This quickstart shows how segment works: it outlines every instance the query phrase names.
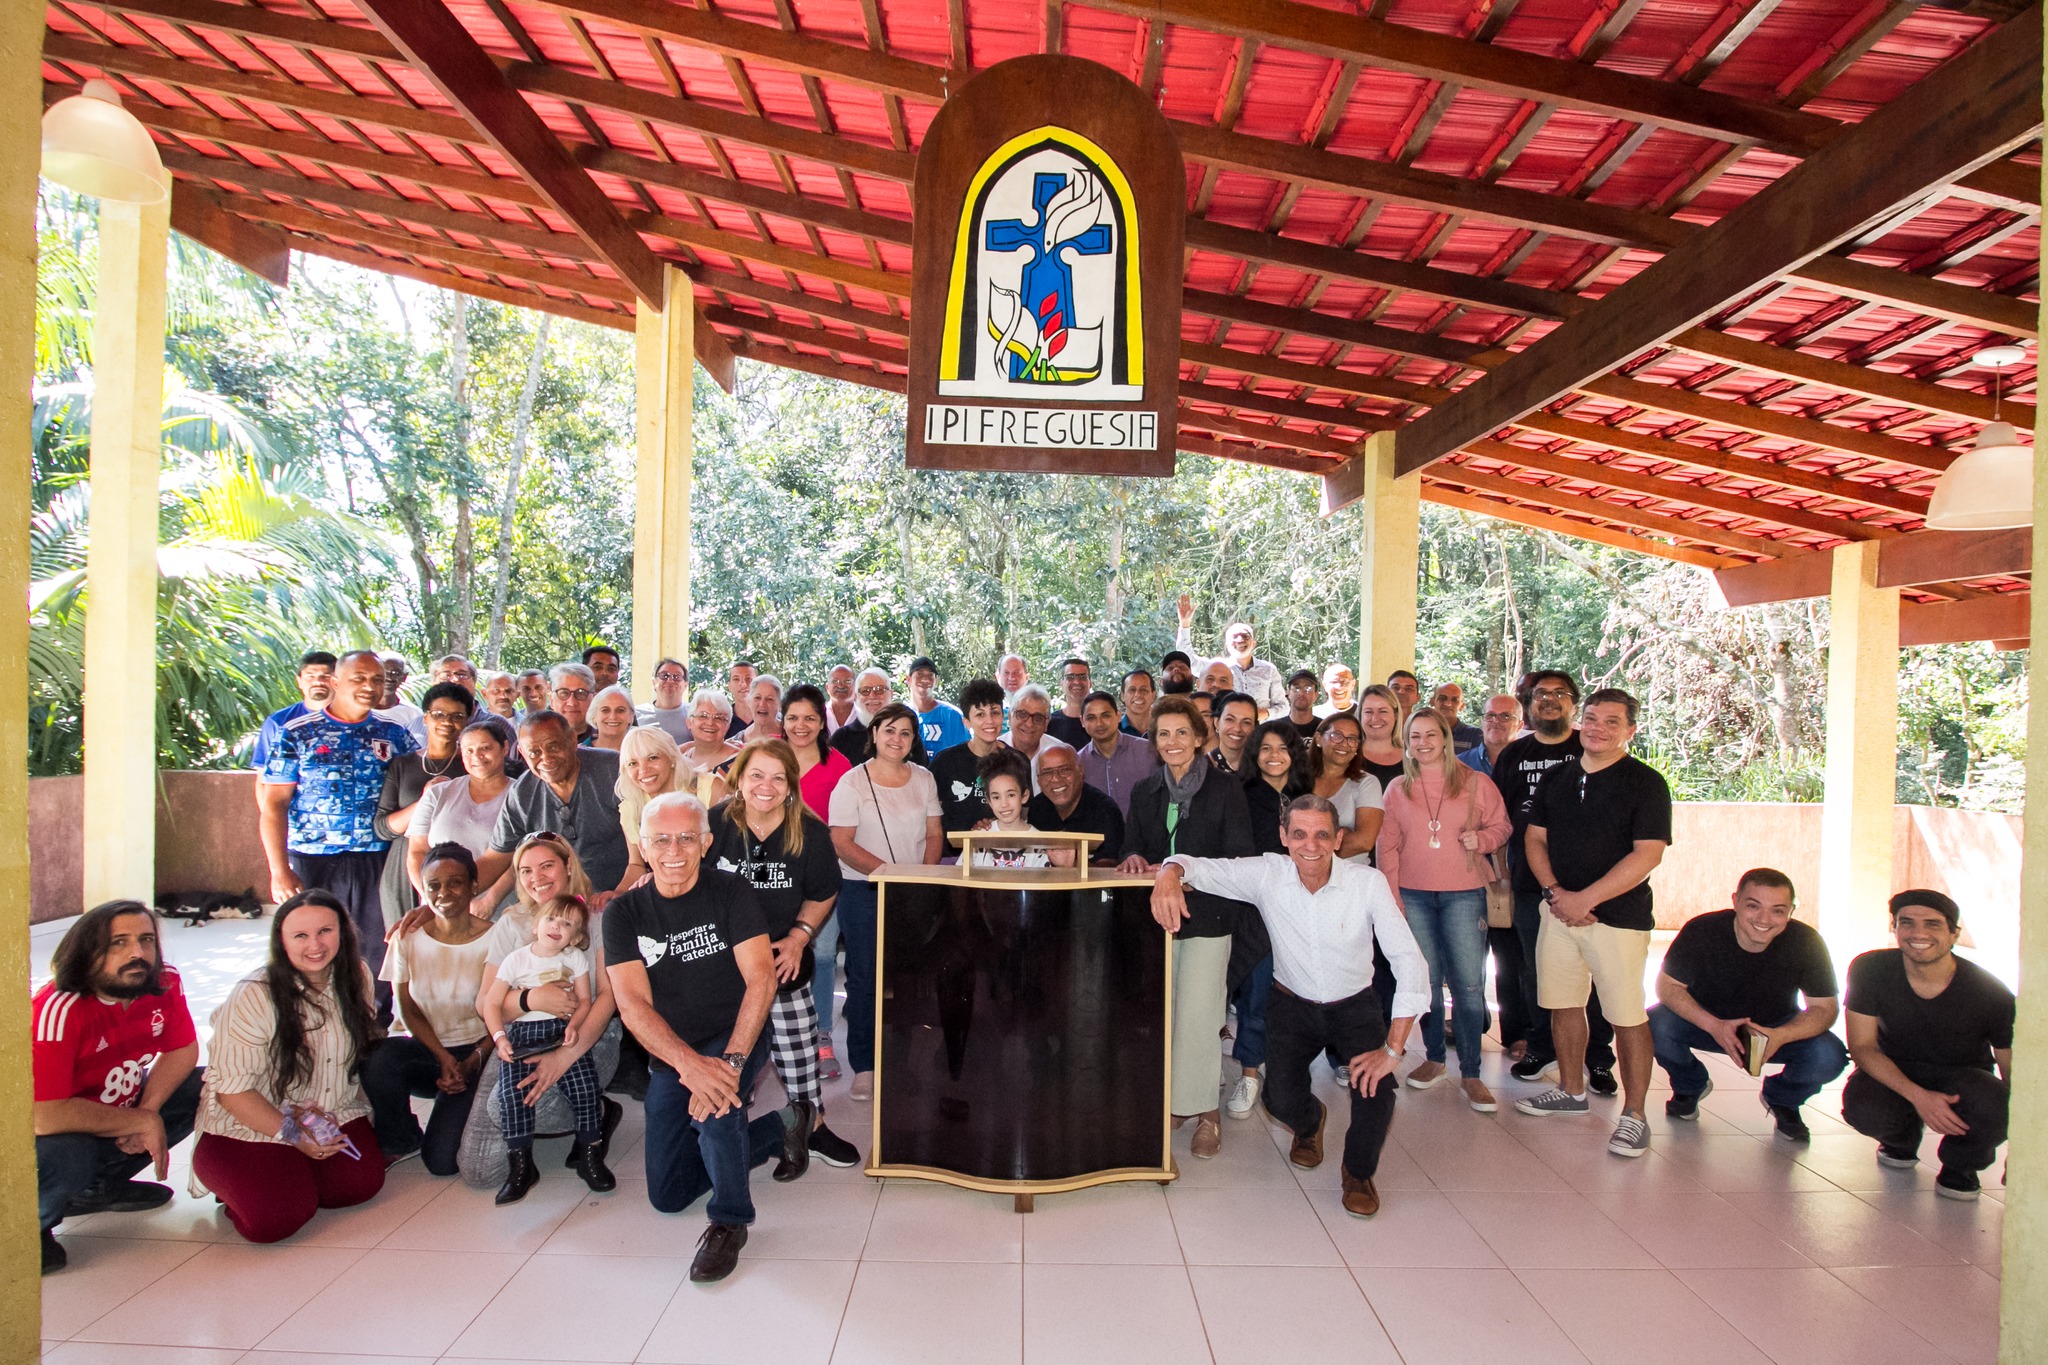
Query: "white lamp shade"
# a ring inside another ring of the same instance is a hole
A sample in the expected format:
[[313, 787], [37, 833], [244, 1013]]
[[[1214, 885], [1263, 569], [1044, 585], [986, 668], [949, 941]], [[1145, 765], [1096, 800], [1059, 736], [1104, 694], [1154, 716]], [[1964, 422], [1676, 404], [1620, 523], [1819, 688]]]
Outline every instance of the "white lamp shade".
[[1930, 503], [1925, 525], [1936, 530], [1990, 530], [2032, 526], [2035, 449], [2020, 445], [2012, 425], [1994, 421], [1977, 438], [1973, 448], [1961, 454], [1940, 477]]
[[48, 108], [42, 120], [41, 174], [66, 188], [104, 200], [142, 204], [158, 203], [168, 196], [169, 184], [156, 145], [143, 125], [122, 107], [111, 84], [92, 79], [81, 94], [69, 97]]

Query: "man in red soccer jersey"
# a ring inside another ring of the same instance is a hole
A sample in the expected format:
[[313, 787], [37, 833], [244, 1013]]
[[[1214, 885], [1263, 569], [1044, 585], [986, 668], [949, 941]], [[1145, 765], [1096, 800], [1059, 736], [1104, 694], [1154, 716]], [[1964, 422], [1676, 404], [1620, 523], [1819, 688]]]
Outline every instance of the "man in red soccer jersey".
[[34, 995], [31, 1012], [35, 1123], [43, 1272], [63, 1268], [68, 1257], [52, 1230], [66, 1216], [147, 1210], [170, 1202], [174, 1192], [166, 1185], [132, 1179], [151, 1163], [160, 1180], [167, 1172], [169, 1150], [192, 1132], [203, 1076], [195, 1030], [177, 971], [161, 962], [157, 918], [150, 908], [136, 901], [112, 901], [91, 909], [67, 932], [52, 959], [53, 979]]

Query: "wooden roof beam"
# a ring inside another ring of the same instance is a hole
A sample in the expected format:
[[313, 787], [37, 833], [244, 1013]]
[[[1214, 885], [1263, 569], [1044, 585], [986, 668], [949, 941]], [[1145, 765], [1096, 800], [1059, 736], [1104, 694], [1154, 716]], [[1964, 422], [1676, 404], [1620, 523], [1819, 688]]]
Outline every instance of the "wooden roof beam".
[[[1884, 587], [1921, 588], [1979, 578], [2025, 574], [2031, 566], [2031, 530], [2008, 531], [1970, 532], [1915, 531], [1884, 540], [1878, 551], [1878, 585]], [[1717, 587], [1726, 606], [1745, 606], [1825, 596], [1831, 591], [1831, 553], [1826, 550], [1788, 556], [1771, 565], [1744, 566], [1716, 575]], [[1974, 638], [2008, 638], [1988, 635]]]
[[1672, 346], [1738, 366], [1880, 401], [1985, 423], [2001, 417], [2024, 429], [2034, 426], [2035, 406], [2010, 399], [1995, 403], [1992, 396], [1799, 351], [1792, 346], [1778, 346], [1702, 327], [1692, 327], [1670, 338]]
[[1959, 602], [1921, 603], [1901, 603], [1899, 641], [1902, 647], [1974, 642], [2025, 640], [2030, 632], [2030, 592], [2007, 592]]
[[1431, 467], [1430, 480], [1535, 503], [1563, 512], [1575, 512], [1631, 527], [1760, 556], [1775, 557], [1800, 550], [1798, 546], [1720, 528], [1712, 524], [1648, 511], [1634, 506], [1567, 492], [1550, 486], [1528, 483], [1503, 476], [1482, 473], [1462, 465], [1445, 464]]
[[1534, 410], [1643, 351], [1695, 325], [1734, 298], [1829, 250], [1861, 227], [2031, 140], [2041, 126], [2042, 32], [2036, 16], [2011, 23], [1953, 60], [1705, 230], [1691, 249], [1666, 256], [1609, 295], [1397, 434], [1397, 468], [1410, 473]]
[[1590, 524], [1493, 499], [1470, 495], [1425, 480], [1420, 494], [1423, 501], [1535, 529], [1544, 530], [1603, 545], [1711, 569], [1720, 569], [1743, 562], [1734, 558], [1686, 546], [1678, 546], [1632, 534], [1610, 527]]
[[284, 233], [249, 221], [230, 212], [215, 194], [190, 182], [174, 182], [171, 196], [170, 223], [174, 229], [280, 288], [289, 284], [290, 244]]
[[1718, 398], [1673, 385], [1655, 384], [1610, 373], [1577, 386], [1580, 392], [1640, 407], [1724, 426], [1936, 473], [1946, 469], [1955, 456], [1931, 445], [1774, 410], [1761, 405]]

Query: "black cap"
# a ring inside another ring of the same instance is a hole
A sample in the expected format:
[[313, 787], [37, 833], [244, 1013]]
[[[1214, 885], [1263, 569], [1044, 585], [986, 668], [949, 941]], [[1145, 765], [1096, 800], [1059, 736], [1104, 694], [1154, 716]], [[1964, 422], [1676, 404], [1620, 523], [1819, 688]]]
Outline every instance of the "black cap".
[[1192, 669], [1192, 661], [1186, 653], [1178, 650], [1173, 650], [1162, 656], [1159, 666], [1163, 669], [1177, 660]]
[[1311, 670], [1304, 668], [1295, 671], [1287, 680], [1287, 686], [1291, 688], [1298, 682], [1305, 682], [1316, 686], [1319, 682], [1319, 676]]
[[1903, 908], [1918, 906], [1933, 909], [1944, 916], [1952, 930], [1959, 926], [1960, 912], [1958, 905], [1952, 898], [1937, 890], [1922, 888], [1899, 891], [1889, 900], [1889, 914], [1894, 919]]
[[920, 655], [912, 660], [906, 672], [906, 676], [921, 671], [930, 671], [936, 675], [938, 671], [935, 662], [928, 656]]

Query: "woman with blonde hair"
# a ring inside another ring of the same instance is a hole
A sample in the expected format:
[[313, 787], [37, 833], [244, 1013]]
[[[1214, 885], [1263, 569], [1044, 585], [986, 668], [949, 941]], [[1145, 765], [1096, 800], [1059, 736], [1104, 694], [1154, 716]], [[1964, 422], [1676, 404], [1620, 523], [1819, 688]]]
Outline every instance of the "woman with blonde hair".
[[1506, 842], [1512, 827], [1496, 785], [1457, 761], [1449, 725], [1434, 709], [1417, 708], [1407, 720], [1404, 775], [1390, 783], [1384, 795], [1384, 818], [1376, 845], [1378, 865], [1394, 892], [1429, 967], [1431, 1004], [1420, 1025], [1427, 1060], [1408, 1075], [1406, 1084], [1415, 1089], [1431, 1088], [1447, 1073], [1442, 993], [1448, 980], [1452, 1003], [1452, 1025], [1466, 1099], [1474, 1111], [1495, 1112], [1496, 1100], [1479, 1076], [1485, 1003], [1487, 856]]
[[1357, 713], [1362, 732], [1362, 741], [1359, 752], [1365, 768], [1379, 783], [1383, 790], [1404, 773], [1403, 740], [1406, 710], [1397, 695], [1385, 685], [1372, 685], [1361, 690], [1357, 702]]
[[658, 726], [637, 727], [628, 732], [620, 748], [620, 770], [615, 788], [620, 804], [620, 820], [629, 854], [629, 865], [620, 885], [630, 889], [649, 873], [649, 867], [640, 846], [640, 818], [649, 799], [673, 791], [691, 790], [694, 784], [684, 756], [673, 738]]

